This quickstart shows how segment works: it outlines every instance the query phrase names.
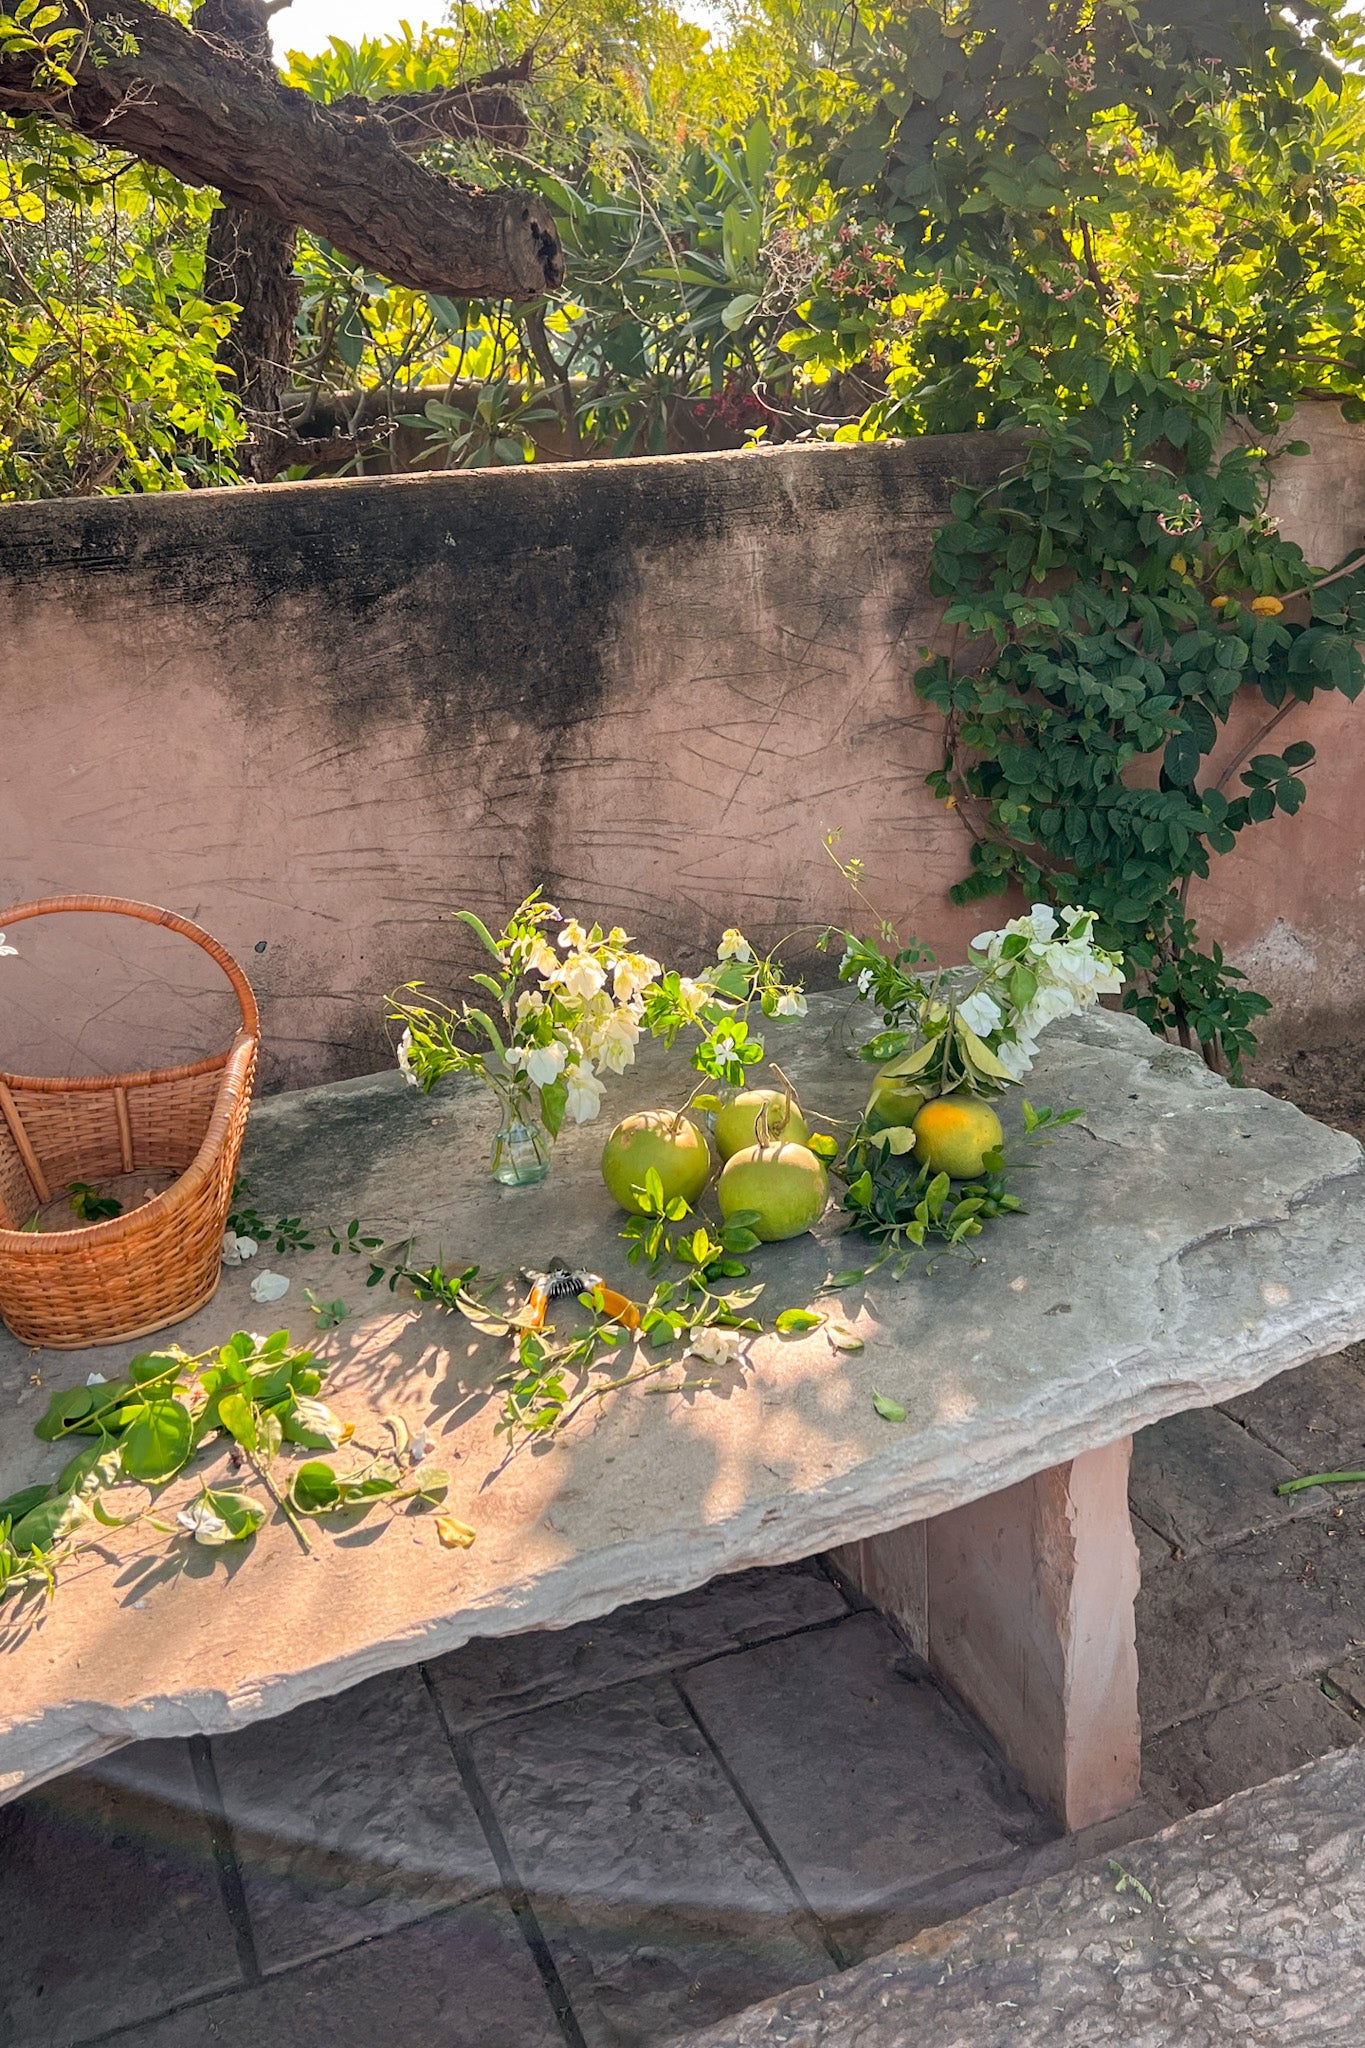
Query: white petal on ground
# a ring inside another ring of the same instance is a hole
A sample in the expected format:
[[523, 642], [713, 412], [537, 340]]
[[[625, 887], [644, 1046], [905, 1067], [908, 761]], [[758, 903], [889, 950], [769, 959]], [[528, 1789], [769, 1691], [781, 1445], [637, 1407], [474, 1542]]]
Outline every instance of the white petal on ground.
[[287, 1277], [267, 1269], [257, 1274], [251, 1283], [250, 1290], [251, 1299], [258, 1304], [272, 1303], [281, 1299], [289, 1290], [290, 1282]]
[[743, 1342], [743, 1332], [711, 1328], [695, 1331], [685, 1356], [698, 1358], [707, 1364], [719, 1366], [732, 1362], [739, 1352]]
[[228, 1533], [227, 1523], [211, 1509], [206, 1501], [202, 1498], [177, 1514], [177, 1522], [200, 1542], [214, 1544], [221, 1541]]

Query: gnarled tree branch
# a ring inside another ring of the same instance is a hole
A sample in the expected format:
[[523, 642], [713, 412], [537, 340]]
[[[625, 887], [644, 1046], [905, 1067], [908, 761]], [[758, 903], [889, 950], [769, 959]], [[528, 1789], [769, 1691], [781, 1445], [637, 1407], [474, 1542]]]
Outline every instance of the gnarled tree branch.
[[328, 107], [139, 0], [87, 0], [72, 20], [89, 19], [92, 31], [72, 89], [57, 93], [36, 83], [30, 65], [14, 56], [0, 62], [0, 113], [45, 115], [70, 125], [84, 135], [159, 165], [188, 184], [206, 185], [279, 221], [301, 225], [391, 281], [452, 296], [533, 298], [562, 281], [562, 254], [551, 216], [538, 197], [513, 190], [473, 191], [415, 163], [403, 151], [433, 136], [473, 131], [503, 141], [516, 127], [507, 93], [479, 82], [433, 96], [441, 110], [425, 109], [430, 131], [419, 138], [410, 125], [424, 117], [400, 98], [390, 125], [379, 102], [365, 100]]

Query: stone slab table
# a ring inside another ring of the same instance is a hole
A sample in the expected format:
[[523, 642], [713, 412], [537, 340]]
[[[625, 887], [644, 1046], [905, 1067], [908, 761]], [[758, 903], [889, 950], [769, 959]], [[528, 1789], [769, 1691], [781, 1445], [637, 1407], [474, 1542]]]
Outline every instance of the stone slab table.
[[[1072, 1828], [1119, 1810], [1136, 1794], [1139, 1757], [1133, 1612], [1138, 1566], [1124, 1498], [1131, 1432], [1173, 1412], [1221, 1400], [1365, 1334], [1365, 1174], [1356, 1142], [1257, 1092], [1234, 1090], [1127, 1018], [1103, 1012], [1051, 1031], [1028, 1092], [1037, 1103], [1084, 1105], [1026, 1178], [1030, 1213], [992, 1226], [979, 1265], [949, 1258], [896, 1284], [885, 1271], [831, 1296], [821, 1284], [866, 1256], [830, 1211], [817, 1234], [755, 1255], [765, 1311], [812, 1302], [863, 1336], [862, 1351], [836, 1350], [824, 1327], [800, 1337], [756, 1339], [746, 1359], [687, 1392], [620, 1391], [591, 1406], [555, 1441], [508, 1456], [491, 1385], [507, 1349], [439, 1306], [364, 1288], [364, 1262], [319, 1251], [227, 1272], [216, 1300], [176, 1333], [194, 1351], [240, 1328], [313, 1330], [305, 1287], [354, 1311], [315, 1342], [334, 1364], [327, 1396], [364, 1442], [380, 1439], [384, 1414], [430, 1430], [452, 1479], [449, 1509], [478, 1532], [470, 1550], [442, 1549], [432, 1518], [378, 1510], [354, 1527], [315, 1531], [308, 1555], [279, 1515], [242, 1550], [205, 1551], [142, 1526], [114, 1532], [65, 1572], [53, 1603], [0, 1608], [0, 1798], [137, 1738], [227, 1730], [480, 1637], [568, 1625], [738, 1569], [826, 1553], [893, 1617], [986, 1726], [1043, 1805]], [[511, 1275], [559, 1255], [630, 1288], [619, 1223], [596, 1169], [605, 1123], [567, 1130], [541, 1188], [503, 1191], [487, 1175], [490, 1105], [462, 1085], [422, 1098], [391, 1074], [261, 1101], [247, 1137], [251, 1198], [261, 1210], [343, 1225], [354, 1215], [391, 1238], [415, 1231], [417, 1253]], [[30, 1435], [51, 1390], [117, 1371], [136, 1345], [78, 1354], [29, 1353], [8, 1338], [0, 1352], [0, 1495], [56, 1470], [64, 1454]], [[867, 1088], [843, 997], [820, 997], [807, 1020], [770, 1029], [770, 1046], [815, 1111], [850, 1116]], [[683, 1053], [649, 1048], [609, 1097], [609, 1112], [682, 1099], [690, 1080]], [[249, 1281], [266, 1265], [289, 1273], [290, 1294], [270, 1308], [250, 1304]], [[874, 1388], [904, 1405], [904, 1424], [878, 1417]], [[194, 1487], [182, 1478], [163, 1497], [163, 1515]]]

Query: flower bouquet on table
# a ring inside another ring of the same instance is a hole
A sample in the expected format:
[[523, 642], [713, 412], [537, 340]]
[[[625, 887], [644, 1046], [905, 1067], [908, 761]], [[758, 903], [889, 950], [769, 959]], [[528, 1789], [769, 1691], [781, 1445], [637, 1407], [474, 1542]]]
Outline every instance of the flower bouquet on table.
[[[861, 1050], [878, 1068], [862, 1119], [847, 1153], [845, 1205], [862, 1228], [896, 1254], [923, 1243], [927, 1233], [956, 1244], [979, 1233], [985, 1219], [1023, 1206], [1004, 1185], [1004, 1131], [991, 1101], [1026, 1078], [1036, 1057], [1039, 1036], [1048, 1024], [1082, 1013], [1122, 986], [1122, 958], [1094, 941], [1095, 912], [1036, 904], [1028, 914], [973, 939], [965, 968], [933, 968], [931, 955], [915, 944], [903, 947], [884, 923], [877, 942], [845, 932], [840, 977], [880, 1010], [882, 1027]], [[1025, 1135], [1032, 1136], [1073, 1120], [1081, 1112], [1040, 1110], [1023, 1102]]]
[[521, 903], [497, 938], [470, 910], [456, 913], [482, 943], [493, 966], [470, 977], [487, 1001], [447, 1004], [434, 1000], [421, 984], [408, 984], [389, 998], [389, 1021], [401, 1029], [396, 1057], [411, 1084], [428, 1090], [446, 1073], [468, 1073], [493, 1091], [503, 1113], [492, 1151], [493, 1175], [506, 1185], [529, 1185], [543, 1179], [549, 1170], [551, 1147], [566, 1118], [582, 1124], [598, 1116], [608, 1076], [622, 1074], [633, 1062], [643, 1023], [646, 995], [661, 975], [660, 963], [637, 951], [622, 928], [582, 927], [534, 891]]
[[[678, 1192], [699, 1193], [710, 1175], [711, 1156], [705, 1133], [683, 1111], [721, 1105], [701, 1090], [713, 1086], [744, 1102], [744, 1077], [765, 1056], [762, 1041], [750, 1027], [751, 1010], [779, 1017], [805, 1015], [806, 999], [799, 986], [784, 981], [772, 957], [759, 957], [737, 929], [724, 932], [715, 962], [694, 978], [670, 970], [637, 949], [625, 930], [566, 918], [536, 890], [521, 903], [496, 938], [471, 910], [456, 913], [484, 947], [492, 965], [470, 977], [481, 998], [445, 1004], [416, 982], [389, 997], [388, 1022], [398, 1029], [397, 1060], [411, 1084], [429, 1090], [447, 1073], [467, 1073], [491, 1089], [503, 1112], [491, 1155], [494, 1176], [506, 1185], [529, 1185], [545, 1179], [554, 1141], [567, 1119], [583, 1124], [598, 1117], [608, 1080], [633, 1065], [642, 1031], [671, 1045], [685, 1029], [699, 1033], [691, 1059], [700, 1081], [684, 1108], [628, 1118], [609, 1138], [603, 1172], [624, 1207], [639, 1207], [631, 1191], [649, 1164], [679, 1181]], [[766, 1107], [779, 1123], [793, 1113], [784, 1093], [754, 1090], [750, 1123]], [[607, 1167], [631, 1131], [639, 1133], [639, 1153], [619, 1175]]]

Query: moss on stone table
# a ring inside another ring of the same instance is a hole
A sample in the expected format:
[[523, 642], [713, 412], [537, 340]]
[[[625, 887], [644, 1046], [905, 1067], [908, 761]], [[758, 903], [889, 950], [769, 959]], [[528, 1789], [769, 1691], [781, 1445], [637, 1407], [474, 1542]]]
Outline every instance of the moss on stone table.
[[[242, 1327], [312, 1329], [303, 1289], [346, 1300], [354, 1315], [317, 1342], [334, 1364], [328, 1396], [371, 1442], [385, 1413], [431, 1429], [452, 1481], [449, 1509], [478, 1532], [471, 1550], [443, 1550], [431, 1519], [380, 1511], [341, 1535], [318, 1528], [308, 1556], [278, 1516], [242, 1551], [206, 1552], [142, 1527], [113, 1533], [64, 1575], [55, 1603], [0, 1608], [0, 1797], [130, 1738], [230, 1728], [478, 1637], [556, 1626], [699, 1585], [720, 1572], [801, 1557], [941, 1514], [1183, 1409], [1217, 1401], [1365, 1334], [1365, 1179], [1356, 1142], [1259, 1093], [1232, 1090], [1128, 1019], [1103, 1013], [1052, 1032], [1029, 1093], [1037, 1102], [1085, 1106], [1028, 1177], [1029, 1215], [999, 1223], [982, 1241], [984, 1265], [948, 1259], [898, 1285], [883, 1273], [835, 1298], [866, 1348], [838, 1352], [824, 1333], [756, 1340], [746, 1363], [683, 1395], [618, 1394], [591, 1408], [557, 1441], [507, 1458], [490, 1384], [505, 1350], [438, 1306], [364, 1289], [364, 1263], [319, 1252], [227, 1272], [216, 1300], [175, 1335], [195, 1351]], [[463, 1089], [420, 1098], [391, 1075], [263, 1100], [253, 1114], [246, 1165], [259, 1208], [343, 1225], [354, 1215], [391, 1236], [415, 1229], [418, 1252], [509, 1274], [559, 1255], [629, 1285], [617, 1213], [596, 1172], [605, 1123], [567, 1131], [542, 1188], [504, 1192], [488, 1178], [489, 1106]], [[116, 1371], [136, 1345], [83, 1354], [29, 1354], [8, 1338], [0, 1352], [0, 1493], [56, 1471], [63, 1455], [30, 1435], [50, 1390]], [[851, 1115], [868, 1078], [850, 1054], [844, 1001], [820, 997], [806, 1023], [775, 1028], [771, 1045], [813, 1109]], [[756, 1255], [765, 1311], [816, 1301], [826, 1276], [861, 1259], [831, 1211], [818, 1235]], [[685, 1057], [650, 1048], [608, 1099], [615, 1114], [687, 1092]], [[266, 1264], [290, 1274], [290, 1294], [274, 1308], [253, 1307], [248, 1284]], [[887, 1424], [872, 1409], [874, 1386], [906, 1408], [905, 1424]]]

